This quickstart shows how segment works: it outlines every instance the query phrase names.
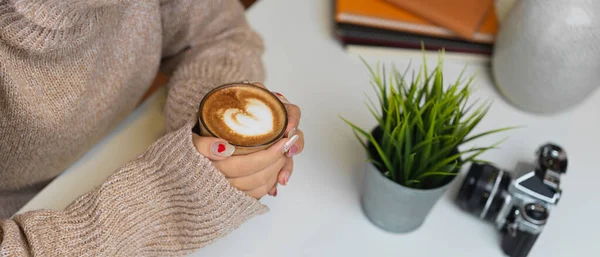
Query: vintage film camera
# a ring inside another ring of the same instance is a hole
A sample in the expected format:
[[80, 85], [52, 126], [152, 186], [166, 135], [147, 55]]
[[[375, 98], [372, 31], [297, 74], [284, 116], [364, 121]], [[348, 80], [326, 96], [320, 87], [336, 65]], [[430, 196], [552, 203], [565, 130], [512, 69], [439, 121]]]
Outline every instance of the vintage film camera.
[[459, 191], [456, 201], [461, 208], [476, 215], [481, 219], [494, 223], [502, 234], [501, 247], [506, 254], [511, 257], [526, 257], [543, 229], [551, 210], [558, 202], [561, 196], [560, 181], [560, 175], [566, 173], [567, 163], [567, 156], [561, 147], [553, 144], [547, 144], [540, 147], [537, 153], [537, 165], [535, 169], [515, 179], [507, 172], [488, 164], [473, 163]]

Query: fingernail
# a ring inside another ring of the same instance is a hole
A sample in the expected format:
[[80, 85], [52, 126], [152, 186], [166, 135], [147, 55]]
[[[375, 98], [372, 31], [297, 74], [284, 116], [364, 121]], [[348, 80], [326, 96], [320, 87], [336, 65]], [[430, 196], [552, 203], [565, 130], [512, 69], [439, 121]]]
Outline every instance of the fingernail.
[[277, 188], [276, 188], [273, 194], [274, 197], [276, 197], [278, 192], [277, 193]]
[[273, 92], [280, 100], [282, 102], [286, 104], [291, 104], [283, 95], [277, 92]]
[[288, 133], [287, 138], [290, 138], [296, 134], [297, 128], [292, 128]]
[[294, 144], [299, 138], [299, 136], [298, 135], [294, 135], [285, 143], [282, 149], [283, 154], [284, 153], [288, 152], [288, 151]]
[[293, 145], [289, 150], [287, 153], [287, 156], [290, 157], [294, 156], [298, 151], [298, 147], [295, 145]]
[[290, 177], [289, 171], [288, 173], [287, 171], [284, 179], [284, 185], [287, 185], [289, 181]]
[[235, 147], [232, 145], [228, 143], [224, 142], [214, 142], [211, 146], [211, 152], [217, 156], [227, 157], [232, 155], [235, 151]]

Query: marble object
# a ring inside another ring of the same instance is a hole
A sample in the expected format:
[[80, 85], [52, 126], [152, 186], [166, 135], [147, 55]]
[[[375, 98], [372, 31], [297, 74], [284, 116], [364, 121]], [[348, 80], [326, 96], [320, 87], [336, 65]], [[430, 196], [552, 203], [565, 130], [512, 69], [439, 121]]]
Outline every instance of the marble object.
[[512, 104], [528, 112], [548, 114], [557, 113], [573, 108], [582, 102], [600, 86], [600, 0], [521, 0], [517, 1], [502, 23], [497, 39], [492, 60], [492, 70], [497, 88]]

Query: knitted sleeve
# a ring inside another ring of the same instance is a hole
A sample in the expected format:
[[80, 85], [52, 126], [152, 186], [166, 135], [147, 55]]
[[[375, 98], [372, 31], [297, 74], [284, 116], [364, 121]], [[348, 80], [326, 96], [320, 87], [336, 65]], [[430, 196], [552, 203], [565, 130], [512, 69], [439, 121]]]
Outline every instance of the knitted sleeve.
[[166, 0], [161, 2], [161, 14], [163, 29], [163, 55], [166, 60], [163, 68], [172, 73], [169, 83], [169, 94], [165, 110], [169, 133], [156, 142], [143, 154], [114, 173], [100, 186], [82, 196], [63, 211], [40, 210], [28, 212], [0, 222], [0, 256], [158, 256], [181, 255], [191, 252], [228, 233], [251, 217], [266, 211], [268, 207], [231, 186], [223, 175], [212, 166], [211, 162], [199, 154], [193, 144], [191, 131], [195, 114], [200, 100], [207, 91], [223, 83], [242, 80], [263, 80], [263, 71], [260, 59], [263, 49], [261, 39], [247, 25], [242, 7], [237, 0], [186, 0], [172, 1]]
[[184, 0], [167, 2], [161, 6], [163, 30], [163, 54], [166, 60], [162, 69], [171, 75], [168, 84], [169, 90], [167, 102], [165, 108], [166, 125], [169, 130], [175, 129], [188, 122], [194, 120], [202, 97], [213, 88], [222, 84], [244, 80], [261, 81], [265, 78], [261, 59], [264, 47], [261, 37], [250, 28], [245, 17], [244, 9], [239, 0], [210, 0], [204, 1], [200, 4], [193, 0]]
[[228, 233], [249, 218], [266, 211], [266, 207], [255, 199], [232, 187], [222, 174], [213, 167], [210, 161], [199, 154], [192, 143], [191, 135], [192, 123], [190, 123], [166, 135], [155, 143], [143, 154], [113, 174], [99, 187], [82, 196], [63, 211], [40, 210], [28, 212], [0, 222], [0, 256], [165, 256], [186, 254]]

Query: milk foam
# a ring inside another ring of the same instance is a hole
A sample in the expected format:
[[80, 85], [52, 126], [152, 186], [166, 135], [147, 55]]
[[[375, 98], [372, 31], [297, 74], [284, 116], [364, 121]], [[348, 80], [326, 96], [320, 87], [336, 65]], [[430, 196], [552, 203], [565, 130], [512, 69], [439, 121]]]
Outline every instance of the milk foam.
[[273, 119], [274, 121], [274, 115], [269, 107], [263, 102], [254, 98], [247, 98], [244, 110], [233, 108], [226, 109], [223, 114], [223, 121], [233, 132], [243, 136], [259, 136], [271, 133], [274, 129]]

